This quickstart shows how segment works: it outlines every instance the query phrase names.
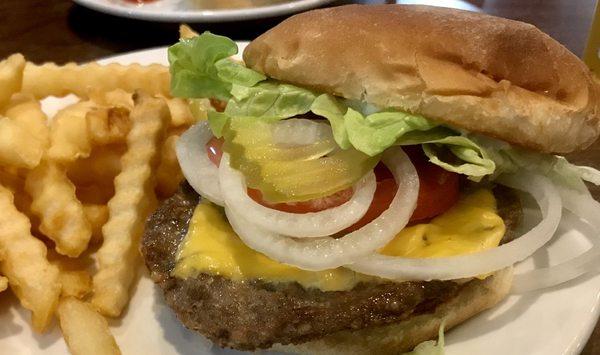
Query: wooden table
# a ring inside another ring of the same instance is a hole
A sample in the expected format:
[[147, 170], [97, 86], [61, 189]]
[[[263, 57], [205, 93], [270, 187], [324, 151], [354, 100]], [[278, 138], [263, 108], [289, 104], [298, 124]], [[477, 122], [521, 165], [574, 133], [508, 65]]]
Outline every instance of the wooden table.
[[[0, 59], [14, 52], [21, 52], [30, 60], [38, 62], [51, 61], [62, 63], [70, 61], [83, 62], [97, 58], [138, 49], [167, 45], [177, 40], [177, 24], [163, 24], [118, 18], [98, 13], [74, 4], [68, 0], [1, 0], [0, 5]], [[494, 0], [474, 0], [469, 1], [487, 13], [528, 22], [536, 25], [562, 43], [577, 55], [582, 54], [593, 15], [595, 1], [591, 0]], [[250, 40], [279, 22], [284, 18], [269, 19], [219, 24], [197, 24], [193, 26], [199, 31], [206, 30], [225, 35], [237, 40]], [[583, 163], [600, 168], [600, 142], [586, 152], [574, 154], [569, 157], [574, 162]], [[592, 335], [582, 354], [600, 354], [600, 323]], [[600, 190], [595, 188], [594, 195], [600, 200]], [[363, 2], [385, 2], [381, 0], [359, 0]]]

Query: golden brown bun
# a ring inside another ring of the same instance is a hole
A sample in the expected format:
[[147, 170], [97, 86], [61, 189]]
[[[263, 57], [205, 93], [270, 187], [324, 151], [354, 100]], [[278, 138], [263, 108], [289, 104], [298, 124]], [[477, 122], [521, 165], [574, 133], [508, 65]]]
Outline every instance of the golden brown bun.
[[408, 5], [382, 5], [376, 6], [350, 5], [306, 12], [287, 19], [249, 44], [244, 53], [244, 60], [248, 66], [273, 78], [351, 99], [359, 99], [383, 108], [392, 107], [420, 114], [448, 125], [488, 135], [519, 145], [545, 152], [564, 153], [585, 148], [596, 139], [600, 131], [600, 88], [592, 79], [591, 73], [579, 59], [560, 44], [532, 25], [482, 14], [444, 8]]
[[375, 328], [368, 328], [356, 331], [342, 331], [318, 340], [296, 345], [277, 345], [272, 348], [276, 350], [299, 354], [345, 354], [399, 354], [410, 350], [423, 341], [437, 338], [438, 332], [442, 319], [446, 319], [446, 331], [484, 310], [492, 307], [502, 300], [508, 294], [512, 281], [512, 267], [497, 272], [480, 283], [467, 285], [457, 297], [437, 308], [435, 313], [416, 316], [402, 322]]

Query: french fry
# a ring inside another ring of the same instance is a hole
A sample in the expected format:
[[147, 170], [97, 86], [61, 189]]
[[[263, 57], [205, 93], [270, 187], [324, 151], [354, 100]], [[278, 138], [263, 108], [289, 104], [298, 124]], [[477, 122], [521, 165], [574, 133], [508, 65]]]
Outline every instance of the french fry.
[[109, 91], [104, 91], [93, 87], [88, 90], [87, 96], [99, 106], [110, 107], [122, 107], [128, 109], [129, 111], [133, 109], [134, 103], [132, 98], [133, 94], [121, 89], [117, 89]]
[[109, 216], [108, 206], [100, 204], [86, 204], [82, 207], [84, 208], [84, 212], [88, 221], [92, 227], [92, 238], [90, 243], [94, 244], [98, 243], [102, 241], [102, 228], [108, 220]]
[[26, 61], [22, 54], [14, 54], [0, 62], [0, 108], [3, 108], [9, 101], [12, 95], [20, 91], [22, 86], [23, 73]]
[[192, 38], [198, 36], [198, 33], [185, 24], [181, 24], [179, 27], [180, 40], [181, 39], [187, 39]]
[[[5, 117], [0, 117], [0, 165], [19, 168], [33, 168], [38, 165], [44, 152], [44, 148], [34, 139], [32, 141], [32, 134], [27, 129], [17, 122]], [[26, 144], [22, 143], [29, 142]]]
[[164, 142], [161, 152], [161, 162], [156, 173], [157, 183], [156, 190], [158, 197], [165, 198], [172, 196], [177, 190], [181, 182], [184, 178], [176, 156], [175, 147], [179, 137], [176, 135], [171, 135]]
[[66, 297], [61, 299], [57, 314], [59, 319], [59, 324], [66, 342], [71, 354], [76, 355], [86, 355], [90, 354], [105, 355], [121, 354], [116, 342], [109, 329], [106, 319], [98, 313], [90, 304], [80, 301], [73, 297]]
[[32, 199], [31, 208], [34, 214], [40, 218], [40, 231], [55, 242], [58, 253], [72, 257], [77, 257], [86, 249], [91, 237], [92, 229], [84, 213], [82, 204], [77, 200], [75, 187], [61, 168], [54, 163], [48, 162], [43, 162], [29, 173], [25, 182], [25, 189]]
[[89, 111], [86, 116], [88, 130], [88, 134], [93, 144], [100, 145], [104, 145], [124, 142], [128, 132], [131, 128], [131, 121], [129, 117], [129, 110], [123, 107], [110, 107], [106, 108], [99, 108]]
[[[42, 111], [41, 104], [29, 95], [15, 94], [11, 99], [8, 107], [5, 112], [5, 116], [20, 125], [28, 131], [32, 137], [38, 141], [43, 150], [48, 148], [50, 140], [46, 114]], [[28, 144], [32, 144], [32, 142], [28, 142]]]
[[32, 318], [33, 328], [37, 331], [44, 331], [50, 322], [57, 306], [61, 288], [58, 268], [50, 264], [46, 258], [47, 251], [44, 243], [32, 236], [30, 232], [30, 223], [26, 216], [19, 212], [14, 205], [12, 191], [0, 186], [0, 239], [0, 254], [3, 259], [0, 263], [0, 271], [6, 276], [13, 291], [19, 299], [23, 307], [32, 311]]
[[145, 66], [137, 64], [126, 65], [116, 64], [101, 65], [95, 62], [81, 65], [71, 63], [60, 66], [53, 63], [38, 65], [27, 62], [23, 74], [23, 81], [22, 92], [34, 95], [38, 99], [53, 96], [61, 97], [70, 94], [74, 94], [82, 98], [86, 98], [90, 88], [103, 91], [108, 91], [119, 89], [130, 92], [142, 88], [151, 94], [158, 94], [170, 97], [170, 77], [168, 67], [156, 64]]
[[56, 266], [59, 269], [60, 273], [59, 279], [61, 284], [61, 296], [63, 297], [72, 296], [80, 299], [91, 293], [91, 276], [87, 270], [92, 263], [92, 259], [88, 257], [84, 258], [71, 258], [60, 255], [54, 252], [48, 252], [48, 258], [51, 264]]
[[75, 297], [81, 299], [90, 293], [92, 289], [92, 284], [91, 275], [85, 270], [76, 270], [72, 271], [60, 271], [61, 295], [64, 297], [68, 296]]
[[175, 98], [167, 100], [171, 116], [171, 126], [177, 127], [180, 126], [189, 126], [195, 123], [196, 121], [190, 110], [190, 107], [187, 100], [179, 98]]
[[76, 186], [103, 185], [103, 186], [110, 185], [112, 190], [113, 180], [121, 170], [121, 162], [120, 160], [126, 149], [126, 145], [113, 145], [93, 148], [89, 157], [77, 160], [67, 165], [67, 174]]
[[138, 247], [139, 239], [143, 231], [145, 219], [156, 203], [154, 193], [155, 183], [154, 172], [159, 164], [160, 154], [159, 148], [170, 120], [168, 108], [163, 99], [139, 97], [131, 114], [133, 126], [127, 137], [128, 150], [122, 158], [122, 170], [115, 180], [115, 194], [108, 204], [110, 218], [102, 229], [104, 241], [97, 253], [98, 272], [93, 276], [93, 291], [92, 303], [103, 315], [117, 317], [129, 301], [129, 290], [135, 276], [139, 258]]
[[92, 145], [91, 138], [89, 137], [86, 117], [87, 113], [95, 107], [94, 103], [90, 101], [81, 101], [65, 108], [59, 111], [55, 116], [52, 121], [50, 129], [50, 147], [47, 154], [49, 159], [55, 161], [64, 163], [73, 161], [80, 158], [88, 157], [91, 153]]
[[2, 276], [0, 276], [0, 292], [5, 291], [7, 289], [8, 285], [8, 279], [6, 277]]

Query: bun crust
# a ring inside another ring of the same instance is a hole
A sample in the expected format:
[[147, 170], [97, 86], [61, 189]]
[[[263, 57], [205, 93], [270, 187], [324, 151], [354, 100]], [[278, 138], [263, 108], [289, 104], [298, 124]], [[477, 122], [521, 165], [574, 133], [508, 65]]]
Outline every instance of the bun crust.
[[287, 19], [249, 44], [243, 55], [246, 65], [273, 78], [351, 99], [362, 100], [383, 108], [392, 107], [416, 113], [450, 126], [488, 135], [518, 145], [549, 153], [566, 153], [586, 148], [597, 138], [600, 131], [600, 88], [585, 65], [563, 46], [535, 27], [526, 23], [465, 11], [435, 7], [408, 5], [349, 5], [306, 12]]
[[509, 291], [512, 283], [512, 267], [496, 272], [481, 283], [467, 285], [457, 297], [437, 308], [435, 313], [416, 316], [402, 322], [374, 328], [367, 328], [356, 331], [344, 331], [330, 335], [321, 339], [296, 345], [276, 345], [272, 349], [297, 354], [325, 354], [329, 355], [338, 354], [398, 354], [412, 350], [415, 346], [424, 341], [437, 338], [439, 328], [443, 319], [447, 320], [444, 327], [446, 331], [488, 308], [492, 307], [505, 298]]

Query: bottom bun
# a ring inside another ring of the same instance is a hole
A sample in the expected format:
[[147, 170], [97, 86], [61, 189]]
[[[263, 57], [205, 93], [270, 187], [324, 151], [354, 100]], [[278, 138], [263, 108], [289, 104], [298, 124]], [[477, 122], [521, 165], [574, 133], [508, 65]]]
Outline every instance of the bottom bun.
[[398, 323], [352, 331], [343, 331], [328, 335], [320, 339], [296, 345], [285, 345], [277, 344], [273, 346], [273, 350], [299, 354], [396, 354], [412, 350], [417, 345], [421, 342], [437, 338], [438, 332], [441, 323], [445, 318], [445, 329], [447, 330], [465, 321], [471, 317], [495, 305], [505, 298], [509, 291], [512, 283], [512, 267], [495, 272], [484, 280], [484, 282], [467, 284], [455, 298], [437, 307], [434, 313], [419, 315]]

